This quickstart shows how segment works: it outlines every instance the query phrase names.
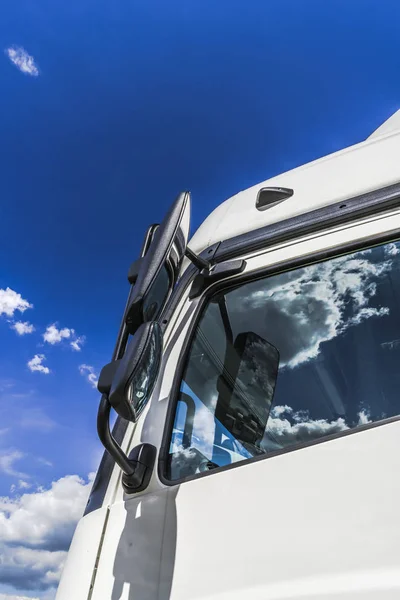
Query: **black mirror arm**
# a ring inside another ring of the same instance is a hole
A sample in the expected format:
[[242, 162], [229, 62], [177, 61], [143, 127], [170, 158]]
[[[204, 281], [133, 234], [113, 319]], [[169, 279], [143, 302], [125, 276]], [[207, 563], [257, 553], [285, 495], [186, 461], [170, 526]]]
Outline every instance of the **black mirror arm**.
[[186, 257], [197, 267], [200, 271], [204, 269], [207, 271], [210, 271], [211, 265], [208, 261], [204, 259], [200, 256], [196, 254], [187, 246], [185, 252]]
[[136, 493], [146, 488], [150, 480], [156, 455], [156, 448], [149, 444], [143, 444], [133, 449], [130, 458], [125, 454], [112, 435], [109, 424], [111, 406], [106, 395], [102, 394], [99, 406], [97, 421], [97, 429], [100, 440], [105, 448], [109, 453], [121, 469], [123, 473], [122, 480], [122, 484], [126, 493]]

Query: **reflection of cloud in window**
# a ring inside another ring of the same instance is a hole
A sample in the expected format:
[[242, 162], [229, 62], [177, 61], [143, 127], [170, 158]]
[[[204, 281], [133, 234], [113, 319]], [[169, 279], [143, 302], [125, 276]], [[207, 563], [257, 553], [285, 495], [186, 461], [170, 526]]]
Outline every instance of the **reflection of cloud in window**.
[[[243, 287], [228, 295], [231, 313], [236, 313], [242, 329], [257, 324], [257, 332], [264, 336], [279, 349], [281, 360], [281, 366], [295, 367], [317, 356], [320, 350], [321, 343], [331, 340], [345, 331], [351, 326], [357, 325], [368, 319], [388, 315], [390, 310], [386, 307], [372, 307], [368, 305], [377, 292], [377, 280], [391, 270], [394, 260], [388, 260], [378, 263], [372, 262], [375, 250], [368, 254], [364, 252], [338, 258], [268, 278], [261, 284], [257, 282]], [[262, 315], [256, 312], [257, 308], [262, 309]], [[263, 321], [265, 325], [265, 332], [261, 331]]]
[[[327, 419], [311, 419], [307, 411], [301, 411], [295, 412], [290, 406], [275, 406], [271, 412], [262, 446], [267, 450], [277, 449], [291, 444], [310, 441], [325, 436], [337, 433], [351, 429], [352, 426], [347, 423], [345, 419], [341, 417], [335, 420], [328, 421]], [[369, 415], [367, 410], [361, 410], [358, 414], [358, 421], [355, 426], [365, 425], [371, 422]]]
[[386, 245], [385, 248], [385, 254], [388, 256], [394, 256], [400, 253], [400, 243], [398, 242], [396, 243], [391, 243]]
[[396, 339], [389, 342], [385, 342], [381, 344], [381, 347], [385, 350], [395, 350], [400, 348], [400, 339]]

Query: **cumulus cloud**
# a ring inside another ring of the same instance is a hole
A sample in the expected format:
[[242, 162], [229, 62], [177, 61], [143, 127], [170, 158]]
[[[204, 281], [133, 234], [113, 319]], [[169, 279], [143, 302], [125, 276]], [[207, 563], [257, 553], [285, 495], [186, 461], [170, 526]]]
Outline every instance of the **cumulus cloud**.
[[[50, 488], [40, 492], [27, 493], [15, 499], [7, 497], [0, 498], [0, 538], [3, 542], [23, 545], [32, 548], [38, 548], [49, 550], [64, 551], [68, 549], [72, 534], [77, 520], [82, 516], [93, 477], [86, 481], [76, 475], [68, 475], [52, 483]], [[31, 527], [34, 522], [36, 527]]]
[[[286, 405], [278, 405], [272, 409], [269, 417], [265, 434], [262, 444], [262, 447], [266, 450], [278, 449], [292, 444], [311, 441], [328, 435], [348, 430], [352, 428], [342, 417], [330, 421], [326, 419], [311, 419], [307, 410], [295, 411], [290, 407]], [[352, 426], [359, 426], [371, 423], [369, 414], [366, 409], [362, 409], [358, 414], [358, 422]]]
[[35, 331], [35, 327], [31, 324], [28, 322], [16, 321], [11, 324], [11, 328], [13, 329], [21, 336], [32, 333]]
[[44, 341], [52, 345], [58, 344], [64, 340], [70, 340], [69, 344], [74, 351], [80, 351], [85, 341], [85, 336], [77, 336], [75, 330], [67, 327], [59, 329], [56, 323], [47, 326], [45, 333], [44, 332], [43, 336]]
[[61, 551], [57, 552], [29, 548], [21, 546], [13, 546], [2, 543], [0, 545], [0, 579], [2, 583], [13, 587], [17, 590], [32, 590], [36, 593], [42, 591], [53, 588], [56, 586], [61, 574], [63, 565], [66, 557], [66, 552]]
[[0, 315], [5, 315], [9, 317], [13, 317], [16, 310], [22, 313], [26, 310], [34, 307], [17, 292], [8, 287], [5, 289], [0, 289]]
[[13, 64], [23, 73], [35, 77], [39, 75], [39, 70], [32, 56], [28, 54], [26, 50], [23, 47], [13, 46], [6, 49], [5, 52]]
[[93, 388], [97, 388], [98, 380], [98, 375], [97, 375], [93, 366], [83, 364], [79, 366], [79, 371], [82, 376], [85, 376]]
[[[240, 310], [242, 330], [254, 324], [254, 316], [257, 309], [261, 310], [259, 322], [261, 335], [262, 323], [265, 322], [265, 337], [279, 349], [281, 361], [279, 366], [293, 368], [318, 356], [322, 343], [333, 339], [351, 327], [371, 318], [383, 317], [389, 314], [388, 307], [374, 307], [369, 305], [377, 290], [377, 281], [389, 272], [393, 263], [389, 260], [378, 263], [369, 260], [373, 253], [360, 253], [334, 259], [323, 263], [312, 265], [266, 279], [261, 287], [259, 281], [231, 293], [231, 301], [235, 312]], [[246, 324], [247, 312], [251, 323]]]
[[48, 326], [43, 336], [44, 341], [52, 345], [58, 344], [64, 339], [68, 339], [74, 334], [74, 330], [68, 328], [58, 329], [55, 323]]
[[47, 367], [42, 365], [42, 362], [47, 359], [46, 358], [44, 354], [37, 354], [29, 361], [28, 361], [27, 365], [31, 372], [36, 372], [34, 371], [40, 372], [44, 374], [49, 374], [51, 370]]
[[86, 481], [76, 475], [69, 475], [52, 483], [49, 489], [42, 489], [15, 497], [0, 497], [0, 582], [13, 586], [18, 591], [33, 590], [36, 595], [38, 591], [51, 590], [57, 585], [69, 545], [77, 522], [82, 515], [93, 480], [93, 474]]

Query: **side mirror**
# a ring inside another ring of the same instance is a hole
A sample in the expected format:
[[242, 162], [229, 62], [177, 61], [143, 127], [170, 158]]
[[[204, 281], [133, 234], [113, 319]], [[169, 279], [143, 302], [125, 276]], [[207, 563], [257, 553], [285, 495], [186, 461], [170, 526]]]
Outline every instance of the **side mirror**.
[[151, 395], [158, 372], [162, 351], [162, 333], [158, 322], [148, 322], [139, 327], [128, 346], [122, 359], [114, 361], [103, 367], [99, 379], [98, 388], [100, 392], [108, 395], [108, 399], [111, 405], [120, 416], [129, 421], [136, 422], [147, 403]]
[[162, 335], [160, 325], [156, 322], [150, 322], [142, 325], [138, 330], [128, 346], [123, 357], [108, 364], [102, 369], [99, 379], [98, 388], [102, 395], [99, 407], [97, 422], [97, 429], [100, 440], [106, 449], [123, 471], [122, 484], [127, 493], [136, 493], [146, 488], [149, 483], [155, 460], [156, 448], [149, 444], [142, 444], [133, 450], [128, 458], [111, 433], [109, 421], [111, 405], [120, 416], [131, 421], [136, 421], [146, 405], [150, 397], [157, 377], [162, 351]]
[[228, 346], [223, 373], [219, 378], [217, 386], [218, 394], [215, 416], [237, 439], [253, 446], [262, 440], [273, 399], [278, 374], [279, 362], [279, 352], [274, 346], [254, 332], [246, 332], [238, 335], [232, 345]]
[[133, 293], [126, 311], [125, 320], [129, 333], [133, 334], [140, 325], [157, 317], [165, 303], [172, 289], [186, 250], [188, 240], [190, 223], [190, 192], [184, 192], [179, 195], [161, 224], [157, 227], [150, 245], [145, 255], [141, 260], [140, 268], [136, 279]]

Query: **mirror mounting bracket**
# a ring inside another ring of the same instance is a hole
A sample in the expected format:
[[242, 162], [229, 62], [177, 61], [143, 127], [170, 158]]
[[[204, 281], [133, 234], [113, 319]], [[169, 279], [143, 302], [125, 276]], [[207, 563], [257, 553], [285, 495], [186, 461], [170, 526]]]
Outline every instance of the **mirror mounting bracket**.
[[117, 443], [112, 434], [110, 428], [109, 421], [111, 406], [106, 395], [104, 393], [101, 398], [99, 408], [97, 420], [97, 427], [99, 438], [104, 446], [123, 472], [122, 483], [125, 492], [130, 494], [142, 491], [147, 487], [150, 481], [156, 457], [156, 448], [150, 444], [146, 443], [141, 444], [133, 449], [128, 457]]
[[186, 257], [201, 271], [203, 270], [208, 271], [210, 271], [211, 267], [211, 263], [203, 258], [199, 255], [195, 254], [189, 247], [186, 247], [185, 253]]
[[238, 260], [228, 261], [213, 265], [208, 269], [202, 269], [199, 274], [195, 277], [189, 294], [189, 298], [192, 299], [199, 296], [207, 287], [221, 279], [243, 272], [246, 266], [246, 261], [242, 259]]

